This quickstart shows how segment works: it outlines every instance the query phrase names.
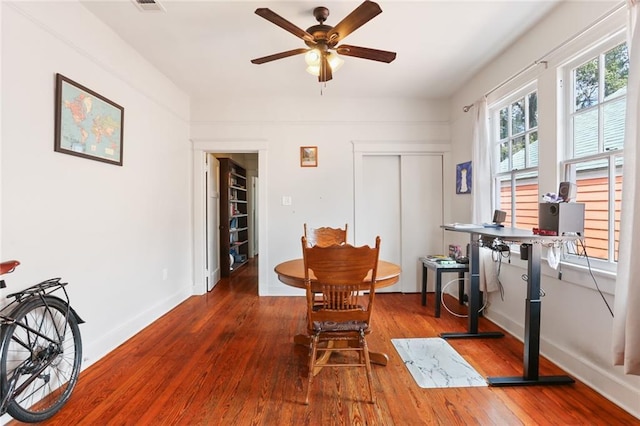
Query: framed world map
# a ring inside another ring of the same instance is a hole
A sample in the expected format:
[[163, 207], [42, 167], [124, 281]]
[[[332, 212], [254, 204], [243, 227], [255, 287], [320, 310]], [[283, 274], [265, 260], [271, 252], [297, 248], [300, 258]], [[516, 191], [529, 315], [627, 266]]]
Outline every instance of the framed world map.
[[55, 138], [54, 151], [122, 166], [123, 162], [123, 130], [124, 108], [95, 92], [60, 74], [56, 74], [55, 129]]

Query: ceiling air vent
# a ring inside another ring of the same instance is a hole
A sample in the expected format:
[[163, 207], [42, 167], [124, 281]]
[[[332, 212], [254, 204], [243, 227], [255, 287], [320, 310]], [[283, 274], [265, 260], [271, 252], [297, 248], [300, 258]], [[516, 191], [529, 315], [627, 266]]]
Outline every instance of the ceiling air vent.
[[164, 12], [165, 10], [164, 8], [158, 1], [154, 0], [132, 0], [135, 5], [142, 11], [159, 11]]

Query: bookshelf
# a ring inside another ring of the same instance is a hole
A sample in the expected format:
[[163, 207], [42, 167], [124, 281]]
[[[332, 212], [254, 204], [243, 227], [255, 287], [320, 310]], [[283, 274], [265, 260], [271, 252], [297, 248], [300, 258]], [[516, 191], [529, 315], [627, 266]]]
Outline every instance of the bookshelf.
[[248, 206], [246, 169], [239, 164], [228, 158], [220, 158], [220, 258], [221, 276], [228, 276], [247, 262], [248, 258]]

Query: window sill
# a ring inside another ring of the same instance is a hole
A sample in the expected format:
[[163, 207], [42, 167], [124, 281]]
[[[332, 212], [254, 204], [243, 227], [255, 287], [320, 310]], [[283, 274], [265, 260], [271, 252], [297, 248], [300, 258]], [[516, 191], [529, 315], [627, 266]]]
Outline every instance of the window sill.
[[[600, 269], [591, 268], [592, 278], [588, 267], [571, 263], [562, 262], [556, 271], [548, 265], [547, 260], [544, 256], [541, 260], [541, 275], [545, 278], [550, 278], [597, 291], [594, 279], [597, 281], [598, 286], [603, 293], [611, 295], [615, 295], [615, 282], [617, 276], [615, 272], [607, 271]], [[527, 261], [521, 260], [518, 253], [511, 252], [511, 263], [505, 263], [502, 265], [509, 265], [527, 270]]]

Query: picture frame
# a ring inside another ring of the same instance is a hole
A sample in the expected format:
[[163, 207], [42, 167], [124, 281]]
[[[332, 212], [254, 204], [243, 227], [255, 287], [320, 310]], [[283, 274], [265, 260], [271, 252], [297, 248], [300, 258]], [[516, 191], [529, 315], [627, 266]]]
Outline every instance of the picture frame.
[[318, 150], [317, 146], [300, 146], [300, 167], [317, 167], [318, 163]]
[[58, 73], [56, 77], [55, 106], [55, 128], [54, 151], [71, 155], [121, 166], [123, 165], [123, 138], [124, 108], [112, 101], [90, 89]]
[[470, 194], [472, 190], [472, 161], [461, 163], [456, 165], [456, 194]]

